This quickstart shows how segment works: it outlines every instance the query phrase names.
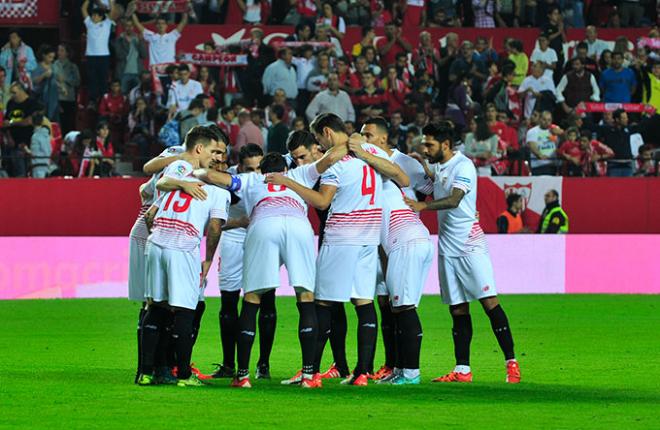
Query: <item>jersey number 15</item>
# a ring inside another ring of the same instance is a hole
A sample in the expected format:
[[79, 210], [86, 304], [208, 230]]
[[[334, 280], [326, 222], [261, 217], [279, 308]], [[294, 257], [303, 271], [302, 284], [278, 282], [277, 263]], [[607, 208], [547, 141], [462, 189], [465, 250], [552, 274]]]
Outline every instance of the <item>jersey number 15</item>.
[[164, 211], [167, 211], [176, 193], [178, 197], [173, 206], [173, 211], [178, 213], [185, 212], [189, 207], [193, 197], [185, 192], [179, 190], [175, 192], [171, 192], [163, 208]]

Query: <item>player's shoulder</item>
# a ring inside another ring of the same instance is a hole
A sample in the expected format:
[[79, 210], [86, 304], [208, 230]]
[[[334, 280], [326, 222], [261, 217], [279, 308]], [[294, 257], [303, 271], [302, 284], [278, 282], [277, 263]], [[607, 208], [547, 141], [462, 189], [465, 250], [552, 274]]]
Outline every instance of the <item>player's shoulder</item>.
[[159, 157], [166, 157], [171, 156], [178, 155], [184, 152], [185, 152], [185, 147], [182, 145], [175, 145], [177, 146], [173, 146], [169, 147], [162, 151]]
[[174, 175], [182, 177], [187, 176], [194, 170], [192, 165], [188, 162], [184, 160], [176, 160], [167, 166], [164, 170], [164, 175]]
[[362, 143], [362, 148], [370, 154], [385, 158], [390, 159], [390, 158], [385, 151], [381, 148], [375, 145], [368, 143], [364, 143], [363, 145]]

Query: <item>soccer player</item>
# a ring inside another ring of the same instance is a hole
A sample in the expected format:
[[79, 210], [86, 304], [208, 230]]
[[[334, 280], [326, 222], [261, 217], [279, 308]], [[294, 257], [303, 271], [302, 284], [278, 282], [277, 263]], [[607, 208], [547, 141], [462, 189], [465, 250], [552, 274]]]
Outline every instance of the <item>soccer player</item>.
[[472, 325], [468, 303], [478, 299], [490, 320], [492, 328], [506, 361], [506, 381], [510, 383], [520, 383], [520, 370], [514, 354], [514, 344], [507, 317], [498, 300], [496, 291], [492, 266], [487, 248], [486, 238], [476, 218], [477, 184], [476, 168], [468, 158], [454, 150], [453, 127], [447, 123], [426, 125], [423, 130], [423, 148], [425, 156], [434, 168], [434, 201], [418, 202], [407, 198], [406, 202], [414, 211], [433, 210], [438, 211], [439, 241], [438, 268], [442, 299], [448, 305], [453, 321], [453, 336], [456, 365], [453, 371], [434, 380], [434, 382], [472, 382], [470, 363], [470, 344], [472, 336]]
[[420, 383], [419, 360], [422, 337], [422, 328], [416, 309], [419, 304], [433, 256], [433, 250], [428, 231], [419, 218], [406, 204], [403, 195], [416, 200], [415, 191], [429, 194], [433, 188], [433, 183], [425, 173], [419, 162], [395, 149], [391, 149], [388, 144], [388, 124], [382, 117], [366, 120], [360, 132], [368, 143], [377, 146], [387, 153], [391, 161], [400, 166], [410, 179], [410, 185], [401, 190], [391, 181], [385, 181], [383, 185], [383, 218], [381, 234], [381, 243], [386, 257], [383, 262], [385, 269], [384, 282], [379, 282], [376, 288], [381, 315], [381, 327], [385, 349], [386, 363], [374, 376], [375, 380], [399, 385]]
[[[403, 194], [412, 199], [417, 200], [417, 192], [427, 196], [433, 192], [433, 182], [418, 161], [394, 148], [390, 148], [388, 135], [389, 125], [381, 116], [366, 121], [362, 127], [361, 134], [367, 142], [381, 148], [387, 155], [390, 160], [401, 168], [410, 179], [410, 185], [402, 189]], [[376, 293], [381, 316], [381, 329], [385, 353], [385, 363], [373, 376], [374, 380], [390, 379], [395, 376], [393, 373], [397, 352], [395, 336], [396, 330], [395, 318], [390, 300], [390, 289], [387, 285], [381, 265], [379, 265], [377, 278]], [[395, 196], [394, 205], [398, 207], [400, 196]], [[385, 227], [390, 222], [384, 218], [383, 223]]]
[[[346, 378], [350, 373], [346, 357], [345, 342], [347, 331], [347, 318], [343, 302], [334, 302], [332, 308], [331, 325], [329, 339], [333, 357], [333, 362], [329, 369], [320, 374], [322, 379], [341, 378]], [[299, 167], [316, 161], [324, 155], [313, 135], [308, 130], [292, 131], [287, 138], [287, 148], [292, 161]], [[320, 247], [323, 241], [323, 236], [328, 215], [328, 211], [315, 208], [319, 221], [319, 235], [318, 242]], [[285, 385], [301, 383], [302, 373], [300, 370], [295, 376], [281, 382]], [[320, 184], [319, 180], [312, 189], [318, 191]]]
[[338, 159], [345, 156], [347, 150], [340, 149], [329, 153], [317, 162], [288, 171], [284, 157], [277, 153], [267, 154], [260, 163], [261, 175], [256, 172], [236, 175], [205, 170], [195, 173], [198, 177], [226, 188], [243, 200], [251, 221], [245, 239], [243, 266], [243, 281], [244, 297], [239, 322], [237, 373], [231, 385], [238, 388], [250, 388], [249, 369], [249, 360], [256, 329], [256, 318], [263, 294], [280, 286], [280, 267], [282, 263], [286, 266], [291, 284], [296, 291], [299, 314], [299, 339], [301, 346], [303, 372], [301, 386], [305, 388], [318, 388], [322, 386], [320, 375], [314, 365], [317, 336], [317, 325], [314, 302], [315, 252], [313, 242], [313, 232], [307, 216], [307, 207], [303, 199], [285, 186], [266, 182], [270, 174], [278, 173], [312, 187], [321, 175]]
[[[198, 386], [203, 384], [191, 370], [190, 361], [194, 340], [195, 312], [202, 297], [205, 281], [220, 238], [222, 224], [227, 220], [230, 197], [226, 190], [204, 184], [200, 185], [206, 193], [206, 200], [198, 200], [182, 190], [183, 182], [198, 182], [192, 175], [194, 168], [207, 167], [215, 157], [214, 152], [220, 149], [216, 133], [207, 127], [196, 126], [185, 137], [186, 152], [181, 155], [181, 159], [170, 164], [156, 184], [157, 189], [164, 193], [159, 202], [151, 207], [145, 216], [147, 223], [153, 221], [153, 228], [146, 245], [146, 295], [150, 303], [143, 322], [141, 375], [137, 384], [150, 385], [153, 381], [154, 355], [162, 329], [167, 323], [170, 313], [174, 314], [173, 333], [176, 354], [178, 386]], [[206, 259], [201, 263], [199, 248], [206, 227]]]
[[372, 145], [363, 145], [362, 138], [355, 140], [349, 139], [343, 121], [335, 114], [321, 114], [310, 124], [310, 129], [321, 146], [327, 149], [347, 148], [353, 152], [334, 165], [322, 176], [318, 192], [288, 179], [284, 184], [305, 199], [311, 206], [322, 209], [330, 208], [323, 241], [317, 262], [317, 313], [319, 328], [319, 343], [317, 349], [316, 372], [320, 364], [323, 350], [330, 331], [333, 302], [353, 302], [358, 318], [358, 362], [351, 377], [342, 382], [352, 385], [365, 386], [368, 382], [367, 375], [372, 367], [377, 333], [377, 319], [373, 302], [382, 210], [381, 204], [382, 176], [395, 179], [401, 186], [408, 186], [409, 179], [400, 168], [389, 161], [383, 151]]

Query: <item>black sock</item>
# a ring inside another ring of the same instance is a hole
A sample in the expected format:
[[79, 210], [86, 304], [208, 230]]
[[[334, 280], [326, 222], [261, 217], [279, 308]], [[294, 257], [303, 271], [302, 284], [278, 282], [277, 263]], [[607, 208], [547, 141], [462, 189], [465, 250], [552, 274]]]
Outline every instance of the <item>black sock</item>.
[[264, 365], [268, 366], [274, 340], [277, 318], [275, 303], [275, 289], [274, 289], [265, 293], [261, 296], [261, 300], [258, 323], [259, 329], [259, 336], [260, 356], [258, 361], [258, 365]]
[[172, 333], [176, 353], [177, 371], [177, 377], [180, 379], [188, 379], [191, 375], [190, 364], [193, 346], [193, 326], [195, 315], [195, 310], [179, 309], [174, 312], [174, 323]]
[[454, 344], [454, 349], [456, 361], [456, 365], [462, 365], [469, 366], [470, 360], [470, 345], [473, 331], [471, 317], [468, 313], [467, 315], [452, 315], [453, 323], [452, 331]]
[[343, 302], [336, 302], [332, 304], [331, 311], [332, 311], [330, 337], [329, 338], [335, 364], [342, 376], [350, 374], [346, 357], [347, 319], [344, 304]]
[[142, 331], [141, 342], [142, 340], [141, 352], [142, 356], [141, 361], [141, 374], [151, 375], [154, 371], [154, 364], [157, 348], [163, 327], [168, 323], [169, 313], [167, 309], [157, 306], [150, 306], [143, 318], [142, 327]]
[[332, 308], [333, 305], [327, 306], [316, 304], [316, 311], [318, 326], [317, 344], [315, 351], [315, 357], [313, 373], [316, 373], [320, 371], [320, 366], [324, 349], [329, 337], [331, 334]]
[[369, 370], [373, 368], [374, 353], [378, 330], [377, 327], [377, 316], [373, 302], [355, 307], [358, 319], [358, 329], [357, 333], [358, 349], [358, 360], [354, 374], [357, 375], [369, 373]]
[[221, 340], [223, 353], [223, 365], [228, 368], [234, 369], [235, 365], [236, 345], [237, 340], [239, 323], [238, 304], [240, 297], [240, 291], [233, 291], [231, 292], [221, 291], [221, 306], [219, 314]]
[[249, 375], [249, 367], [250, 355], [255, 336], [257, 321], [257, 313], [259, 309], [259, 305], [243, 300], [243, 303], [239, 320], [239, 332], [237, 340], [237, 359], [238, 369], [237, 376], [242, 377]]
[[198, 336], [202, 318], [205, 311], [206, 305], [204, 301], [199, 301], [195, 310], [195, 313], [193, 323], [192, 342], [193, 347], [196, 342]]
[[413, 308], [402, 311], [398, 315], [399, 330], [401, 337], [402, 368], [407, 369], [419, 369], [419, 363], [422, 340], [422, 327], [416, 309]]
[[299, 318], [298, 335], [302, 353], [302, 371], [306, 374], [314, 374], [314, 368], [316, 347], [317, 343], [318, 325], [315, 306], [314, 302], [298, 302], [297, 305], [299, 312]]
[[394, 367], [396, 363], [396, 353], [395, 330], [395, 321], [389, 301], [386, 301], [383, 305], [379, 299], [379, 306], [381, 317], [381, 330], [383, 339], [383, 343], [385, 355], [385, 365], [390, 368]]
[[490, 320], [493, 331], [504, 354], [506, 360], [515, 359], [514, 348], [514, 343], [506, 314], [500, 305], [497, 305], [496, 307], [486, 312]]
[[146, 310], [143, 305], [140, 309], [137, 327], [137, 355], [138, 357], [137, 362], [137, 366], [136, 381], [138, 374], [139, 376], [142, 366], [141, 367], [142, 352], [142, 328], [144, 316], [146, 315]]
[[395, 334], [396, 352], [397, 350], [395, 365], [396, 369], [403, 369], [405, 351], [403, 345], [404, 340], [403, 335], [401, 331], [401, 324], [399, 320], [400, 316], [400, 313], [393, 313], [395, 321]]

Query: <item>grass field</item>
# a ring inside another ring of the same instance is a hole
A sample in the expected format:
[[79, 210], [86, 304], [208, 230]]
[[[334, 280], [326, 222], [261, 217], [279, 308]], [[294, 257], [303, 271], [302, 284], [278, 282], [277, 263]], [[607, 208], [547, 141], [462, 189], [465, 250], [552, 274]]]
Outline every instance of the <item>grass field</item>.
[[[484, 313], [475, 307], [472, 358], [474, 384], [447, 385], [431, 384], [430, 379], [453, 368], [449, 313], [436, 296], [424, 297], [421, 307], [424, 336], [422, 363], [423, 385], [400, 387], [387, 386], [347, 387], [331, 380], [322, 390], [309, 391], [279, 385], [279, 380], [291, 375], [299, 366], [295, 305], [291, 298], [278, 298], [278, 328], [271, 364], [273, 381], [257, 381], [253, 390], [231, 390], [226, 379], [205, 388], [141, 387], [133, 386], [136, 306], [123, 300], [0, 301], [0, 428], [190, 428], [373, 428], [509, 428], [513, 429], [660, 428], [660, 296], [502, 296], [502, 301], [510, 320], [524, 381], [518, 386], [505, 385], [503, 360]], [[203, 371], [210, 371], [220, 355], [217, 317], [218, 299], [210, 299], [193, 359]], [[354, 311], [349, 312], [349, 363], [355, 362]], [[380, 342], [376, 365], [382, 362]]]

